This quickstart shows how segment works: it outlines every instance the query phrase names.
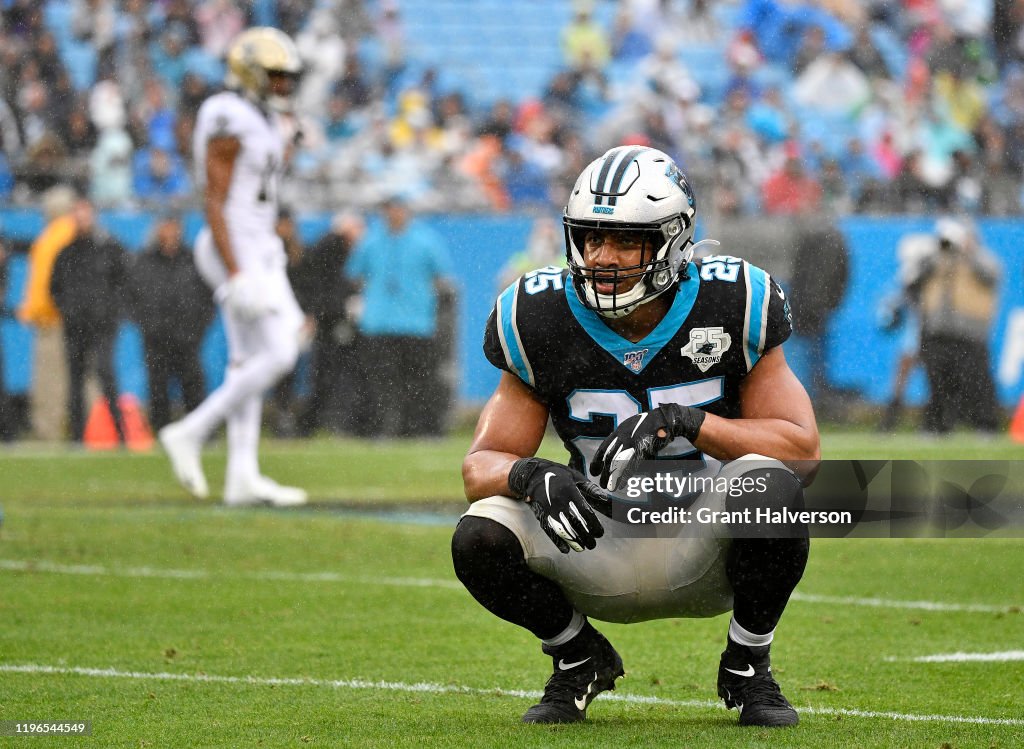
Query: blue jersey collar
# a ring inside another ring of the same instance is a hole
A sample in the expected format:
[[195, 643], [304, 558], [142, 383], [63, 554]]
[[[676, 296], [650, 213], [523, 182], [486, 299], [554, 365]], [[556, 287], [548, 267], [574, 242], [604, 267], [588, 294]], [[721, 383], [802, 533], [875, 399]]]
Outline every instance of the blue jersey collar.
[[687, 270], [689, 278], [678, 286], [671, 306], [666, 315], [652, 331], [640, 341], [635, 343], [624, 338], [610, 328], [596, 312], [587, 308], [580, 300], [571, 281], [565, 284], [564, 289], [569, 307], [575, 318], [591, 338], [622, 365], [637, 375], [659, 354], [661, 350], [683, 325], [695, 302], [699, 289], [700, 277], [694, 264], [690, 263]]

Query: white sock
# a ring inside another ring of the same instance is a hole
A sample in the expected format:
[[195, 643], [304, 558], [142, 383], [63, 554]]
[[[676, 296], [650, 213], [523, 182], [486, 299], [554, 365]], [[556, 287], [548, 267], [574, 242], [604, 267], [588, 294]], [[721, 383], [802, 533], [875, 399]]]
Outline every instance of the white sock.
[[226, 476], [226, 484], [245, 480], [259, 475], [258, 454], [263, 398], [261, 392], [243, 400], [231, 413], [227, 419], [227, 436], [228, 456]]
[[738, 644], [748, 647], [766, 647], [770, 645], [773, 639], [775, 629], [765, 634], [759, 634], [753, 633], [743, 627], [732, 617], [730, 620], [728, 636], [730, 639]]
[[567, 627], [560, 633], [553, 638], [549, 639], [543, 639], [541, 643], [549, 648], [557, 647], [566, 643], [576, 636], [580, 632], [587, 621], [586, 617], [578, 612], [574, 611], [569, 623]]

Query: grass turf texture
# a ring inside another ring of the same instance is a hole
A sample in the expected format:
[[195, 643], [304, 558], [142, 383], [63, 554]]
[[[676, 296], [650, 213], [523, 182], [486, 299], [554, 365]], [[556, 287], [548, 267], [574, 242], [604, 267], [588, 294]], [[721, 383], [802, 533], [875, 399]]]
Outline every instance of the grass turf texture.
[[[885, 660], [959, 651], [983, 653], [1024, 649], [1024, 615], [1009, 606], [1024, 604], [1024, 542], [1016, 539], [816, 541], [800, 594], [1004, 606], [1006, 611], [937, 611], [794, 601], [787, 611], [772, 655], [787, 696], [804, 711], [800, 728], [777, 731], [738, 729], [735, 715], [714, 705], [714, 681], [727, 619], [661, 621], [628, 626], [600, 625], [625, 658], [627, 675], [612, 699], [598, 698], [584, 726], [550, 727], [519, 726], [518, 717], [535, 699], [496, 690], [540, 690], [551, 666], [528, 634], [493, 618], [460, 589], [451, 572], [445, 514], [432, 525], [385, 521], [359, 512], [324, 512], [336, 504], [419, 503], [455, 515], [461, 507], [458, 468], [467, 438], [428, 443], [378, 444], [330, 440], [266, 445], [263, 463], [269, 476], [308, 487], [319, 505], [311, 511], [228, 510], [183, 498], [160, 455], [70, 453], [19, 448], [0, 454], [5, 519], [0, 543], [0, 720], [92, 720], [94, 745], [107, 746], [795, 746], [1014, 747], [1024, 742], [1024, 726], [902, 720], [841, 711], [1020, 719], [1024, 678], [1021, 662], [931, 663]], [[964, 434], [946, 442], [836, 434], [823, 439], [828, 457], [1020, 459], [1024, 451], [1008, 442], [975, 440]], [[214, 488], [223, 473], [223, 452], [214, 448], [205, 462]], [[66, 745], [70, 738], [32, 738], [32, 745]], [[27, 740], [0, 737], [0, 745], [22, 746]], [[547, 442], [544, 453], [558, 458], [561, 447]], [[74, 669], [112, 669], [104, 676]]]

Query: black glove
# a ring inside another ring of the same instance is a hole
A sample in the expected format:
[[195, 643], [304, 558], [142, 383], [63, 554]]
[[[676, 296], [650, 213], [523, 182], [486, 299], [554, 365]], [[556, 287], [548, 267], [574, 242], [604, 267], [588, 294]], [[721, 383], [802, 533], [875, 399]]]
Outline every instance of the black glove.
[[654, 458], [665, 446], [678, 437], [684, 437], [692, 442], [697, 438], [706, 414], [699, 409], [671, 403], [626, 419], [601, 443], [591, 462], [590, 469], [591, 475], [600, 475], [600, 485], [614, 491], [625, 474], [632, 473], [640, 461]]
[[529, 504], [544, 531], [563, 554], [572, 549], [578, 552], [596, 547], [596, 539], [604, 535], [604, 529], [590, 503], [598, 503], [610, 509], [611, 497], [580, 473], [563, 465], [542, 458], [524, 458], [515, 462], [509, 472], [508, 483], [513, 492]]

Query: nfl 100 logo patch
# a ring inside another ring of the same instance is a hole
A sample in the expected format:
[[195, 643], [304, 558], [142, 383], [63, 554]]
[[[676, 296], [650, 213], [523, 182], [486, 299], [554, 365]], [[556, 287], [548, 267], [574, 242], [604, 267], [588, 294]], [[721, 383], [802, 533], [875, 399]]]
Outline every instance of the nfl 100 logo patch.
[[650, 349], [644, 349], [625, 353], [623, 357], [623, 364], [633, 371], [639, 373], [642, 369], [645, 356]]
[[720, 326], [691, 328], [689, 342], [679, 350], [682, 356], [689, 357], [702, 373], [707, 371], [713, 366], [721, 361], [723, 355], [731, 347], [731, 336]]

